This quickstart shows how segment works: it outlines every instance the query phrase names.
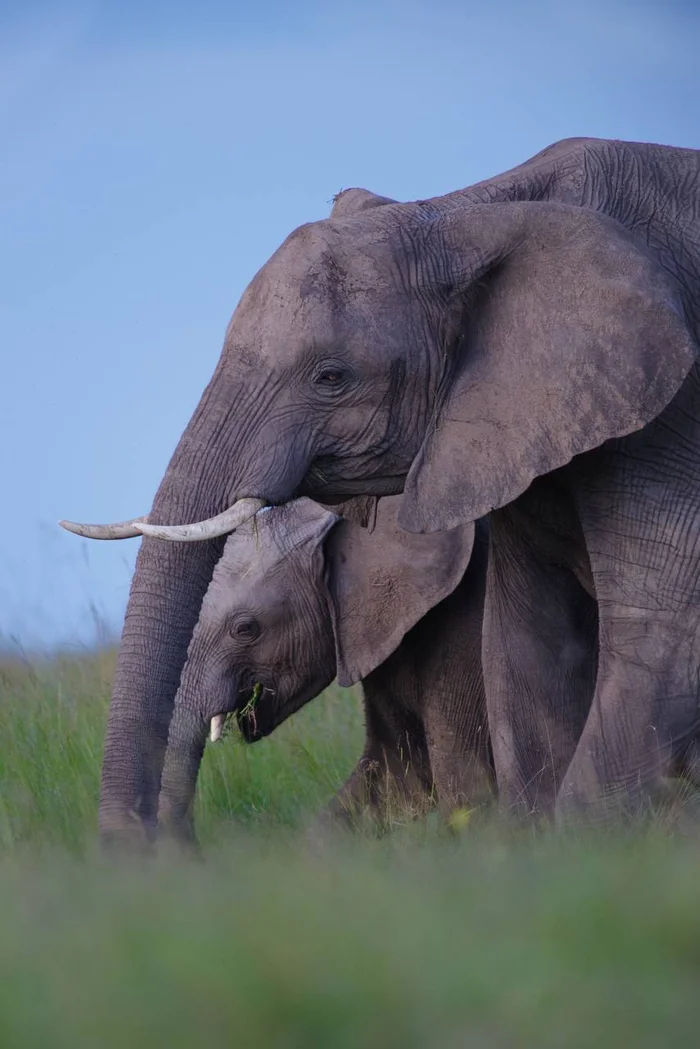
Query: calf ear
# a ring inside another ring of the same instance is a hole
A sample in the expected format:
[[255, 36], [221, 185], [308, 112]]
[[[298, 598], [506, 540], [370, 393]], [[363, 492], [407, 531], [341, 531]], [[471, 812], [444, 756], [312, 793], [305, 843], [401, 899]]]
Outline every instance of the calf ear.
[[401, 529], [396, 520], [402, 497], [379, 498], [374, 532], [341, 519], [327, 537], [325, 544], [326, 578], [336, 646], [338, 683], [345, 687], [362, 679], [388, 658], [401, 642], [404, 636], [429, 610], [449, 595], [462, 580], [470, 559], [474, 536], [472, 523], [432, 535], [414, 535]]
[[351, 188], [340, 191], [333, 199], [333, 205], [330, 216], [332, 220], [356, 215], [371, 208], [387, 204], [393, 204], [398, 202], [390, 198], [381, 196], [361, 188]]
[[613, 219], [589, 209], [539, 202], [462, 206], [425, 225], [426, 252], [442, 267], [434, 283], [445, 310], [445, 364], [434, 417], [408, 475], [399, 520], [404, 527], [417, 532], [449, 528], [513, 501], [536, 478], [568, 463], [576, 455], [642, 428], [670, 403], [695, 361], [697, 349], [686, 320], [678, 283], [672, 274], [682, 265], [667, 245], [658, 249], [666, 255], [663, 266], [644, 244]]

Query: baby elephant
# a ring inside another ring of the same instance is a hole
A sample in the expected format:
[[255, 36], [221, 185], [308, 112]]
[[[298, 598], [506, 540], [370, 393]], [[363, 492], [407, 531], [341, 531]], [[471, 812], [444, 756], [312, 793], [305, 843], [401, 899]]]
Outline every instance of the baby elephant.
[[208, 729], [218, 739], [226, 716], [233, 713], [247, 742], [260, 740], [337, 678], [343, 687], [362, 681], [367, 738], [361, 760], [328, 809], [330, 816], [347, 816], [367, 806], [378, 816], [391, 795], [424, 808], [435, 792], [442, 806], [453, 807], [491, 790], [493, 778], [481, 665], [481, 633], [487, 552], [486, 526], [480, 523], [426, 536], [401, 531], [396, 520], [400, 498], [381, 498], [371, 532], [305, 498], [259, 512], [253, 521], [229, 536], [207, 592], [191, 642], [171, 724], [160, 801], [160, 821], [175, 837], [193, 838], [192, 807], [196, 780]]

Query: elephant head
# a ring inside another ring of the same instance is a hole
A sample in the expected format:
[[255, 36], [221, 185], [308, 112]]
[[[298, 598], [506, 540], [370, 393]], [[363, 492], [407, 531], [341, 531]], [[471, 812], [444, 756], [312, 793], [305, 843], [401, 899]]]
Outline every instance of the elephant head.
[[[587, 207], [525, 199], [475, 203], [465, 193], [405, 205], [351, 190], [340, 197], [331, 218], [297, 228], [253, 279], [232, 317], [217, 368], [169, 464], [146, 523], [137, 520], [106, 530], [69, 525], [75, 532], [105, 538], [145, 533], [129, 598], [106, 738], [100, 816], [104, 836], [126, 834], [138, 816], [148, 831], [155, 826], [157, 797], [172, 707], [192, 633], [227, 532], [264, 502], [278, 504], [303, 494], [327, 503], [362, 495], [403, 494], [398, 523], [411, 532], [444, 530], [473, 520], [514, 499], [536, 477], [568, 462], [573, 456], [643, 426], [667, 406], [696, 356], [674, 274], [619, 222]], [[538, 160], [536, 193], [541, 196], [546, 182]], [[527, 174], [520, 170], [519, 197], [527, 194]], [[632, 227], [636, 221], [633, 201], [625, 213]]]
[[175, 703], [162, 782], [160, 817], [173, 833], [188, 838], [192, 835], [192, 805], [196, 778], [209, 728], [213, 740], [220, 737], [226, 715], [234, 714], [245, 739], [250, 743], [269, 734], [291, 714], [322, 691], [337, 676], [340, 685], [349, 686], [368, 676], [394, 652], [407, 632], [460, 584], [469, 563], [475, 531], [471, 523], [436, 535], [413, 535], [400, 529], [396, 520], [400, 497], [380, 498], [372, 532], [333, 513], [305, 497], [260, 512], [228, 538], [206, 593]]

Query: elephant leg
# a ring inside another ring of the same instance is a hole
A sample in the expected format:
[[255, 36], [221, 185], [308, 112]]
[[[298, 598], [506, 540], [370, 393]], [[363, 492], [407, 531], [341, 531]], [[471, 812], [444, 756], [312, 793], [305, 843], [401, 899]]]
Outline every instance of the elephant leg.
[[465, 806], [477, 806], [492, 799], [494, 795], [494, 780], [485, 711], [482, 724], [478, 725], [472, 720], [466, 733], [459, 723], [455, 724], [449, 708], [442, 702], [431, 702], [425, 714], [425, 728], [435, 789], [441, 815], [447, 817], [454, 808]]
[[[657, 794], [664, 797], [663, 778], [685, 752], [700, 728], [700, 479], [700, 420], [692, 425], [692, 405], [685, 405], [682, 417], [673, 409], [649, 428], [597, 452], [579, 470], [577, 498], [599, 605], [599, 667], [595, 692], [588, 719], [556, 804], [560, 819], [574, 813], [599, 823], [616, 814], [635, 815], [647, 808]], [[680, 458], [677, 435], [685, 430], [688, 444]]]
[[465, 578], [458, 588], [415, 628], [411, 640], [421, 654], [419, 670], [423, 721], [433, 779], [441, 815], [448, 816], [455, 807], [478, 805], [494, 797], [495, 785], [482, 667], [482, 635], [484, 600], [488, 554], [487, 544], [483, 541], [476, 545]]
[[382, 749], [372, 738], [367, 738], [362, 756], [350, 775], [328, 805], [321, 818], [352, 824], [369, 809], [378, 810], [387, 787], [388, 775]]
[[491, 514], [491, 549], [487, 578], [483, 639], [483, 655], [487, 710], [500, 802], [506, 810], [517, 815], [552, 815], [556, 796], [586, 720], [595, 685], [597, 626], [596, 606], [573, 572], [547, 555], [547, 542], [535, 541], [517, 512], [506, 508]]
[[678, 758], [674, 760], [671, 772], [675, 777], [686, 780], [695, 790], [700, 790], [700, 739], [696, 736], [691, 742], [682, 752]]
[[363, 753], [354, 770], [321, 815], [320, 823], [335, 822], [353, 826], [366, 815], [378, 822], [390, 821], [393, 810], [425, 810], [430, 801], [431, 779], [424, 736], [419, 720], [395, 698], [390, 668], [381, 668], [368, 676], [363, 683], [366, 735]]
[[562, 821], [573, 814], [599, 823], [617, 815], [640, 815], [656, 797], [665, 797], [662, 779], [672, 767], [676, 756], [698, 724], [698, 642], [687, 637], [687, 621], [693, 610], [687, 609], [682, 616], [662, 617], [655, 611], [601, 607], [598, 679], [591, 709], [578, 746], [557, 798], [557, 816]]

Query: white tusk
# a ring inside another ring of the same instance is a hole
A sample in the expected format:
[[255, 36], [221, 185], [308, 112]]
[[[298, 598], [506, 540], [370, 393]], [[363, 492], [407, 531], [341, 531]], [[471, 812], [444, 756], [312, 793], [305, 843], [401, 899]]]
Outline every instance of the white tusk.
[[226, 718], [226, 714], [218, 714], [211, 719], [210, 732], [210, 740], [214, 743], [222, 739], [224, 726]]
[[58, 523], [62, 528], [79, 536], [100, 540], [116, 540], [137, 537], [143, 535], [138, 525], [147, 520], [146, 516], [141, 516], [126, 521], [109, 524], [85, 524], [61, 519]]
[[191, 524], [179, 525], [155, 525], [139, 522], [136, 526], [143, 535], [169, 541], [191, 542], [211, 539], [230, 533], [251, 518], [267, 504], [261, 499], [245, 498], [237, 501], [234, 505], [215, 517]]

